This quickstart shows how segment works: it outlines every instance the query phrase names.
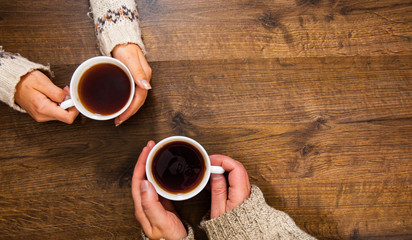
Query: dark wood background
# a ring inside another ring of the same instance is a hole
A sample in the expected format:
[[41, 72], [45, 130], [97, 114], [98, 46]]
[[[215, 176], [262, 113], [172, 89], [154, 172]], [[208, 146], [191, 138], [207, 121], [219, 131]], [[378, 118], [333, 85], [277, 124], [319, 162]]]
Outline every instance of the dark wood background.
[[[112, 121], [95, 121], [79, 116], [72, 126], [57, 122], [37, 123], [26, 114], [19, 113], [0, 103], [0, 239], [124, 239], [139, 238], [139, 226], [134, 217], [130, 186], [133, 167], [142, 148], [150, 138], [157, 141], [172, 135], [186, 135], [199, 141], [210, 154], [220, 153], [231, 156], [244, 164], [252, 182], [260, 187], [270, 205], [289, 214], [301, 228], [319, 239], [412, 239], [412, 2], [404, 0], [368, 1], [333, 0], [139, 0], [138, 5], [144, 39], [148, 52], [147, 58], [153, 70], [152, 87], [146, 102], [136, 115], [116, 129]], [[33, 61], [51, 65], [55, 75], [54, 82], [61, 87], [67, 85], [74, 70], [83, 60], [99, 54], [92, 21], [87, 15], [89, 4], [87, 0], [66, 1], [48, 0], [0, 0], [0, 44], [8, 51], [17, 52]], [[199, 240], [205, 237], [197, 227], [200, 219], [210, 206], [209, 193], [205, 191], [193, 199], [175, 204], [180, 214], [194, 226]]]

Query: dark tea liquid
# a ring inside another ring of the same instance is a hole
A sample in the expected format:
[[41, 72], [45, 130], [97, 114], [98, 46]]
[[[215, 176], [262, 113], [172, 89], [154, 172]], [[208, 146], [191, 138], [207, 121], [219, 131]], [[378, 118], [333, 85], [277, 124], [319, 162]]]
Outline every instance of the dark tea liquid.
[[88, 111], [102, 115], [109, 115], [117, 112], [125, 106], [129, 98], [131, 91], [130, 80], [123, 70], [115, 65], [108, 63], [101, 63], [93, 66], [83, 73], [79, 82], [78, 93], [80, 100], [84, 106]]
[[186, 193], [197, 187], [203, 179], [206, 169], [205, 162], [200, 151], [190, 144], [185, 142], [176, 141], [167, 144], [157, 151], [153, 159], [152, 166], [152, 170], [155, 180], [162, 189], [175, 194], [178, 193]]

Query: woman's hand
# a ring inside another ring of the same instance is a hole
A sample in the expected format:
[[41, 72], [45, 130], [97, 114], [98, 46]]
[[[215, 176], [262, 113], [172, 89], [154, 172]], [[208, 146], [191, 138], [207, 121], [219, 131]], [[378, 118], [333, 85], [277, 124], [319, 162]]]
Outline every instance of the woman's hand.
[[132, 181], [132, 193], [135, 209], [135, 215], [142, 227], [146, 235], [151, 239], [157, 239], [161, 238], [172, 239], [181, 239], [187, 236], [186, 230], [183, 224], [178, 217], [171, 202], [170, 201], [158, 196], [153, 186], [149, 181], [145, 180], [145, 165], [148, 156], [155, 144], [153, 141], [149, 141], [146, 147], [144, 147], [140, 155], [134, 170]]
[[43, 122], [53, 120], [58, 120], [71, 125], [79, 113], [76, 108], [72, 107], [67, 110], [63, 109], [57, 104], [65, 100], [66, 95], [69, 95], [68, 86], [63, 90], [53, 84], [49, 78], [41, 72], [37, 70], [35, 70], [22, 77], [22, 78], [16, 87], [15, 99], [16, 103], [38, 122]]
[[211, 165], [218, 166], [222, 166], [229, 174], [228, 176], [229, 188], [227, 188], [227, 184], [224, 175], [220, 174], [212, 174], [211, 179], [211, 213], [210, 215], [211, 219], [215, 218], [233, 209], [241, 204], [250, 197], [251, 186], [249, 180], [247, 172], [243, 165], [239, 162], [229, 157], [221, 155], [210, 155]]
[[147, 90], [151, 89], [150, 80], [152, 75], [152, 71], [143, 53], [138, 45], [131, 43], [130, 44], [118, 45], [114, 48], [112, 52], [112, 56], [117, 59], [124, 63], [130, 71], [137, 86], [134, 98], [131, 103], [128, 109], [115, 119], [115, 125], [118, 126], [122, 123], [128, 119], [137, 112], [144, 103], [147, 96]]

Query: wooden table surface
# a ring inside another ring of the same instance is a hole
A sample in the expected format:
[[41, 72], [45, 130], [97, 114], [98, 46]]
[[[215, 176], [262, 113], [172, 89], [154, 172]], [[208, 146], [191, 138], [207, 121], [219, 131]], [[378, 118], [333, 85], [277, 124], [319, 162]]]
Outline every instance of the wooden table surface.
[[[16, 112], [4, 104], [0, 104], [0, 239], [139, 239], [139, 226], [134, 217], [130, 187], [133, 169], [141, 149], [151, 139], [157, 141], [172, 135], [186, 135], [199, 141], [210, 154], [220, 153], [231, 156], [244, 164], [252, 182], [260, 187], [270, 205], [289, 214], [301, 228], [319, 239], [412, 239], [412, 2], [404, 0], [366, 1], [334, 0], [257, 0], [138, 0], [142, 31], [148, 53], [147, 58], [153, 70], [152, 89], [143, 107], [128, 121], [116, 128], [112, 121], [94, 121], [81, 116], [70, 126], [59, 122], [36, 123], [30, 116]], [[67, 85], [74, 70], [83, 60], [100, 54], [97, 48], [93, 22], [87, 15], [89, 4], [87, 0], [66, 1], [48, 0], [0, 0], [0, 43], [6, 51], [17, 52], [33, 61], [50, 65], [55, 74], [54, 81], [60, 87]], [[209, 194], [206, 190], [192, 200], [175, 203], [179, 213], [195, 227], [197, 239], [204, 239], [205, 235], [197, 227], [201, 218], [210, 207]]]

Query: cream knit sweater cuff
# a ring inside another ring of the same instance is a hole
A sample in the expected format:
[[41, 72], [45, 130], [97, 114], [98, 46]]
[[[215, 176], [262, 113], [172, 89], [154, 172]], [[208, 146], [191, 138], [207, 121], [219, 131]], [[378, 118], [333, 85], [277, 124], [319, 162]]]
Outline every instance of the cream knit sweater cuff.
[[276, 210], [268, 205], [265, 201], [263, 194], [257, 186], [252, 186], [250, 198], [246, 200], [240, 205], [234, 209], [216, 218], [209, 220], [204, 220], [201, 222], [201, 226], [206, 232], [210, 240], [211, 239], [234, 239], [238, 240], [247, 239], [316, 239], [301, 230], [287, 214], [281, 211]]
[[144, 54], [146, 54], [145, 48], [141, 37], [141, 33], [139, 25], [139, 20], [135, 0], [90, 0], [91, 10], [93, 14], [93, 19], [95, 24], [95, 28], [100, 50], [105, 56], [111, 56], [111, 53], [115, 46], [120, 44], [135, 43], [141, 48]]
[[16, 104], [14, 97], [17, 85], [23, 76], [32, 71], [37, 69], [49, 72], [50, 74], [50, 67], [46, 66], [32, 62], [25, 58], [17, 54], [13, 54], [8, 52], [4, 52], [0, 45], [0, 100], [4, 102], [16, 110], [22, 112], [26, 112]]

